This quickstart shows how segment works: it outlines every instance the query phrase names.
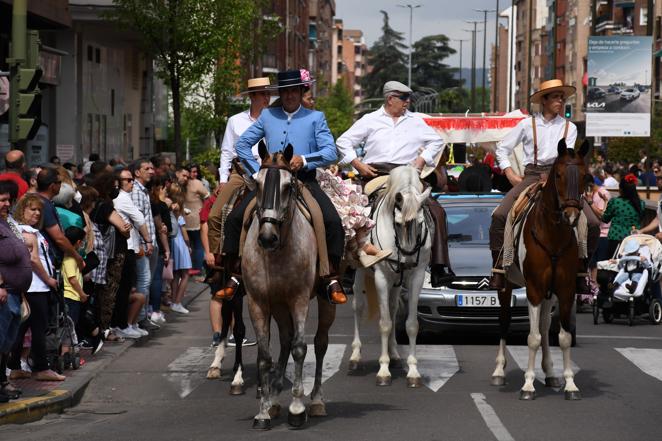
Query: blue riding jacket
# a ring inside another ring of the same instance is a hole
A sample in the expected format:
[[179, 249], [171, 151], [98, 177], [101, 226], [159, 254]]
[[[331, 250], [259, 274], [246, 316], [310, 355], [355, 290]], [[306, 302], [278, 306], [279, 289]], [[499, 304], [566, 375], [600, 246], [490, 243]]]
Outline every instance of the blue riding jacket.
[[322, 112], [306, 109], [302, 105], [289, 121], [288, 116], [281, 107], [268, 108], [263, 110], [256, 122], [241, 135], [236, 144], [236, 152], [243, 165], [251, 175], [259, 170], [259, 165], [253, 156], [251, 148], [263, 138], [270, 153], [281, 151], [289, 144], [293, 145], [295, 155], [302, 156], [306, 163], [304, 170], [312, 171], [319, 167], [324, 167], [337, 162], [337, 151], [333, 137]]

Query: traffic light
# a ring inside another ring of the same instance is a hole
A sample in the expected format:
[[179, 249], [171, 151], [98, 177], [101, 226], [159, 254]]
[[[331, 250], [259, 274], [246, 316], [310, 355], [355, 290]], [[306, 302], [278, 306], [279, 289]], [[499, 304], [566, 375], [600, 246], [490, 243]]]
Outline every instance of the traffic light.
[[565, 105], [564, 117], [567, 119], [571, 119], [572, 117], [572, 104], [565, 104]]
[[38, 63], [38, 56], [39, 40], [37, 31], [28, 31], [28, 50], [26, 60], [15, 64], [11, 67], [10, 82], [10, 101], [9, 118], [10, 122], [9, 139], [11, 143], [20, 145], [34, 138], [41, 124], [41, 96], [38, 85], [43, 72]]

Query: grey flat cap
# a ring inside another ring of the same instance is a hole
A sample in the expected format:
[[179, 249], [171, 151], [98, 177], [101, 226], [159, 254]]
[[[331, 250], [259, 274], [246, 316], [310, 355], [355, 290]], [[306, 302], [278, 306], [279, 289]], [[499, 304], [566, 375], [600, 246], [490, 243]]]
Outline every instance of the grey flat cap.
[[397, 81], [389, 81], [384, 84], [383, 90], [383, 94], [386, 95], [393, 92], [411, 93], [414, 91], [407, 86]]

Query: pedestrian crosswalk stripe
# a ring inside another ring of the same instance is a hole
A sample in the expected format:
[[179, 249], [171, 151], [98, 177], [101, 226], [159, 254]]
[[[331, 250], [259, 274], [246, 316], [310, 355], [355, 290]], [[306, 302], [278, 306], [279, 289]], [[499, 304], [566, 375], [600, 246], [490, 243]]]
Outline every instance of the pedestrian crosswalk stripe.
[[[416, 356], [418, 363], [417, 367], [422, 377], [423, 384], [434, 392], [437, 392], [455, 373], [459, 371], [459, 366], [453, 346], [449, 345], [417, 345], [416, 350]], [[399, 346], [399, 353], [405, 363], [406, 356], [409, 352], [409, 346]], [[406, 364], [403, 368], [407, 369]]]
[[[508, 350], [515, 361], [522, 371], [527, 371], [529, 351], [528, 346], [508, 346]], [[563, 363], [562, 351], [557, 347], [551, 347], [550, 350], [553, 364], [554, 376], [562, 379]], [[535, 370], [534, 370], [536, 379], [544, 384], [545, 379], [545, 375], [541, 367], [542, 352], [539, 350], [536, 357]], [[572, 361], [572, 369], [575, 375], [579, 372], [580, 368]]]
[[662, 381], [662, 349], [657, 349], [635, 348], [629, 347], [627, 348], [613, 348], [617, 351], [645, 373], [661, 381]]
[[184, 398], [190, 394], [198, 387], [206, 381], [207, 381], [204, 374], [213, 359], [214, 351], [208, 347], [190, 347], [178, 357], [168, 365], [168, 373], [164, 374], [167, 379], [175, 388], [180, 398]]
[[[322, 375], [322, 384], [336, 373], [338, 372], [346, 349], [347, 344], [329, 344], [324, 360]], [[314, 345], [311, 344], [307, 346], [307, 350], [303, 368], [303, 376], [304, 394], [309, 395], [314, 385], [315, 369], [316, 364], [315, 357]], [[294, 363], [292, 357], [290, 356], [286, 370], [286, 378], [292, 382], [294, 378]]]

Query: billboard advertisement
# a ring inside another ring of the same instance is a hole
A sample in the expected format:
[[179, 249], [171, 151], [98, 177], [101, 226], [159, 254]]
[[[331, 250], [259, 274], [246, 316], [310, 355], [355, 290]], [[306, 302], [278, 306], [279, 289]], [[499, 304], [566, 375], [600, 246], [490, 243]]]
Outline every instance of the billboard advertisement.
[[646, 137], [650, 136], [651, 115], [652, 37], [648, 36], [591, 36], [589, 40], [587, 65], [588, 83], [586, 102], [586, 136]]

